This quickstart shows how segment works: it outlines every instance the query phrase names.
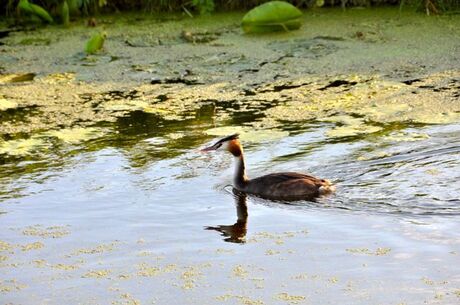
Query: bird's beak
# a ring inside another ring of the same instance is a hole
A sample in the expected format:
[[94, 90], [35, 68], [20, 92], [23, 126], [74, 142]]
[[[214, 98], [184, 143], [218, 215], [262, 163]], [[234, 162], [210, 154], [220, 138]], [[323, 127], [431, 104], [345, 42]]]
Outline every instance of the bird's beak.
[[216, 150], [217, 148], [213, 145], [214, 146], [210, 146], [200, 150], [202, 152], [207, 152]]

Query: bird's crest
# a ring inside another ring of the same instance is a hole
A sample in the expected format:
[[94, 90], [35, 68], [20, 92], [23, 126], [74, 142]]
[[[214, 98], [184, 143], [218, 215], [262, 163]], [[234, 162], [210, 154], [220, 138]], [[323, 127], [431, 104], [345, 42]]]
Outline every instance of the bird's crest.
[[219, 140], [216, 144], [219, 143], [221, 143], [237, 139], [239, 138], [239, 133], [235, 133], [235, 134], [225, 137]]

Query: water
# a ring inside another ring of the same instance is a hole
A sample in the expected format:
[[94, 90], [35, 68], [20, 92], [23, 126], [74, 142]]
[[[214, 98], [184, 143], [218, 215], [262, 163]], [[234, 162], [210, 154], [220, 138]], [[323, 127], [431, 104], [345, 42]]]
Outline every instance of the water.
[[[288, 137], [244, 143], [250, 177], [282, 170], [307, 172], [336, 181], [338, 193], [310, 202], [275, 202], [254, 197], [237, 196], [231, 192], [232, 158], [226, 154], [201, 154], [198, 149], [214, 139], [196, 131], [211, 127], [209, 106], [204, 106], [195, 113], [195, 120], [163, 123], [158, 117], [137, 112], [119, 120], [111, 129], [120, 131], [80, 145], [54, 151], [31, 160], [6, 160], [2, 166], [1, 240], [2, 300], [7, 303], [88, 304], [106, 303], [121, 304], [149, 303], [228, 304], [316, 303], [335, 304], [345, 298], [354, 304], [439, 304], [455, 304], [458, 300], [459, 274], [458, 255], [460, 248], [459, 229], [460, 124], [409, 126], [403, 131], [429, 135], [417, 141], [390, 141], [379, 135], [371, 135], [331, 139], [325, 135], [330, 127], [327, 123], [309, 123], [287, 126]], [[238, 124], [255, 118], [249, 114], [232, 118]], [[170, 135], [182, 134], [176, 139]]]

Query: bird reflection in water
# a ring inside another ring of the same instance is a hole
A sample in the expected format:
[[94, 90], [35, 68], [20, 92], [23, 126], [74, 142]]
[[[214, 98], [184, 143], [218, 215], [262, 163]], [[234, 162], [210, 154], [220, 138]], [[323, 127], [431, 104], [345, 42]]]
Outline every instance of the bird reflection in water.
[[248, 195], [235, 189], [232, 190], [235, 199], [235, 203], [237, 211], [237, 221], [232, 225], [225, 225], [211, 226], [205, 227], [205, 230], [214, 230], [220, 232], [223, 237], [224, 235], [224, 241], [228, 242], [237, 243], [246, 243], [245, 237], [247, 232], [247, 226], [248, 212], [246, 200]]

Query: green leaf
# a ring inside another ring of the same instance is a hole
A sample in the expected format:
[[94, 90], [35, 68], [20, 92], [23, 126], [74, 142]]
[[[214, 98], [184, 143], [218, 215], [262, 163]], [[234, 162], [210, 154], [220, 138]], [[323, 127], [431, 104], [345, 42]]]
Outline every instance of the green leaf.
[[93, 54], [97, 52], [103, 48], [103, 45], [107, 35], [105, 34], [107, 33], [95, 33], [87, 42], [85, 48], [85, 52], [88, 54]]
[[78, 5], [77, 0], [66, 0], [67, 3], [69, 8], [70, 15], [75, 15], [79, 13]]
[[53, 19], [45, 9], [38, 5], [33, 4], [29, 4], [32, 9], [34, 14], [38, 16], [43, 20], [49, 23], [53, 23]]
[[28, 0], [20, 0], [18, 4], [18, 8], [21, 12], [29, 14], [34, 14], [34, 12]]
[[59, 9], [62, 23], [65, 27], [69, 26], [69, 8], [68, 4], [66, 0], [64, 0], [61, 4]]
[[286, 30], [285, 31], [297, 29], [301, 27], [301, 22], [302, 12], [294, 6], [286, 2], [280, 1], [271, 1], [256, 7], [251, 10], [243, 17], [242, 26], [245, 33], [260, 33]]

